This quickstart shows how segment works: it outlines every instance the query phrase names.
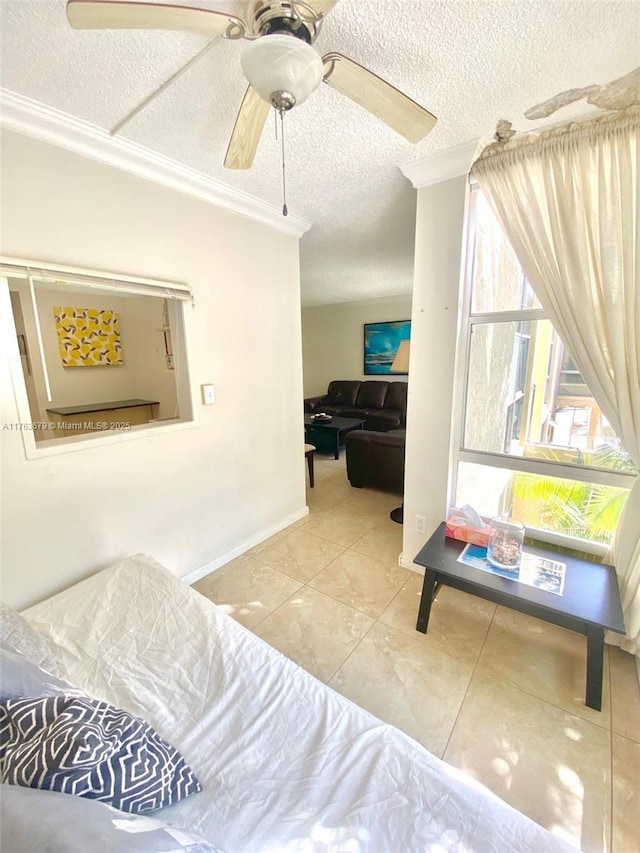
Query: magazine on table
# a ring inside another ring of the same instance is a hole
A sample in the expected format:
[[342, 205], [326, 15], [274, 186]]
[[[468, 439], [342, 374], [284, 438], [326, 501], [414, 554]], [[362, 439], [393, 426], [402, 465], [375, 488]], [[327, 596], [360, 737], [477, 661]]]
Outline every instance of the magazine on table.
[[559, 595], [563, 594], [566, 569], [565, 563], [529, 553], [523, 551], [519, 571], [515, 572], [496, 567], [487, 560], [487, 549], [473, 544], [468, 544], [458, 558], [458, 562], [534, 587]]

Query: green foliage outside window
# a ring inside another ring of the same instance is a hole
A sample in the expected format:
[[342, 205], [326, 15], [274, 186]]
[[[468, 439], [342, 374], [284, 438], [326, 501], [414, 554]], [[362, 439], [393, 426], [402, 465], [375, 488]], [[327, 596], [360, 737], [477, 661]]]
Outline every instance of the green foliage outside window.
[[[534, 527], [548, 529], [574, 537], [607, 544], [611, 542], [626, 501], [628, 489], [516, 472], [511, 479], [510, 488], [514, 509], [514, 515]], [[583, 450], [583, 464], [595, 467], [601, 466], [617, 470], [634, 472], [635, 468], [628, 453], [615, 440], [592, 451]], [[553, 453], [553, 448], [548, 448], [548, 453]]]

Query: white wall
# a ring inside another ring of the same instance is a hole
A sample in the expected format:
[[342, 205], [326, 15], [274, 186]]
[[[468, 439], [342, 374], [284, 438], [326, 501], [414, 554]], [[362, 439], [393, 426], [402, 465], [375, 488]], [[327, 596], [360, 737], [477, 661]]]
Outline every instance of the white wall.
[[[88, 444], [77, 452], [27, 460], [19, 431], [1, 431], [2, 520], [2, 599], [16, 607], [26, 606], [129, 554], [146, 551], [179, 577], [244, 548], [305, 513], [298, 241], [267, 227], [80, 156], [11, 132], [2, 139], [2, 254], [120, 273], [188, 282], [194, 289], [196, 307], [187, 309], [187, 343], [197, 426], [169, 432], [147, 432], [141, 437], [101, 446]], [[19, 420], [11, 383], [3, 381], [1, 403], [4, 423]], [[216, 384], [216, 405], [202, 407], [198, 387], [206, 381]], [[1, 360], [6, 363], [6, 348], [16, 343], [4, 340]]]
[[[415, 261], [412, 319], [411, 371], [409, 379], [408, 399], [402, 563], [408, 568], [418, 569], [411, 562], [438, 524], [446, 518], [455, 353], [465, 205], [467, 182], [464, 176], [418, 190]], [[427, 536], [415, 532], [415, 515], [425, 516]]]
[[302, 312], [303, 369], [304, 375], [304, 396], [308, 397], [326, 393], [329, 382], [338, 379], [385, 380], [406, 381], [407, 376], [365, 376], [363, 372], [364, 350], [364, 324], [368, 323], [411, 319], [411, 297], [404, 299], [364, 301], [306, 308]]
[[164, 338], [163, 333], [157, 330], [163, 325], [163, 300], [158, 298], [144, 296], [128, 299], [124, 316], [126, 320], [127, 342], [126, 358], [128, 353], [136, 371], [136, 385], [134, 398], [157, 400], [159, 404], [155, 416], [160, 419], [176, 417], [178, 413], [175, 370], [167, 368]]

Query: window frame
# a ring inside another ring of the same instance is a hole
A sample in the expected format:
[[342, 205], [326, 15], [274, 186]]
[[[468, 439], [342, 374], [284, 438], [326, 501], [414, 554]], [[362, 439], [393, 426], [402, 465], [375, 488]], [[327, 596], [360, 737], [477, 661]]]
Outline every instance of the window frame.
[[[454, 505], [458, 481], [458, 465], [462, 462], [544, 476], [630, 489], [637, 475], [631, 473], [587, 466], [580, 466], [548, 460], [540, 460], [489, 451], [468, 450], [464, 446], [464, 430], [465, 426], [472, 330], [475, 324], [551, 320], [543, 308], [529, 308], [481, 313], [471, 313], [474, 272], [475, 246], [477, 232], [476, 201], [479, 187], [469, 179], [467, 189], [467, 202], [465, 206], [465, 226], [463, 235], [458, 324], [455, 359], [448, 492], [448, 506]], [[574, 549], [599, 556], [605, 556], [611, 546], [539, 528], [527, 527], [527, 534], [541, 541]]]
[[[6, 342], [7, 361], [19, 420], [17, 425], [7, 424], [3, 417], [1, 429], [20, 431], [26, 458], [31, 460], [98, 447], [196, 427], [194, 397], [191, 386], [189, 347], [189, 313], [185, 309], [187, 302], [195, 308], [192, 287], [182, 283], [120, 274], [35, 260], [0, 256], [0, 333]], [[188, 413], [176, 421], [136, 425], [125, 431], [107, 431], [99, 433], [75, 434], [71, 431], [69, 436], [36, 442], [33, 428], [28, 427], [33, 422], [22, 365], [11, 303], [9, 278], [27, 278], [31, 276], [48, 280], [57, 276], [71, 284], [90, 285], [113, 293], [121, 283], [122, 291], [180, 302], [181, 329], [177, 337], [185, 336], [181, 343], [184, 354], [180, 386], [176, 380], [176, 392], [179, 402], [179, 409]]]

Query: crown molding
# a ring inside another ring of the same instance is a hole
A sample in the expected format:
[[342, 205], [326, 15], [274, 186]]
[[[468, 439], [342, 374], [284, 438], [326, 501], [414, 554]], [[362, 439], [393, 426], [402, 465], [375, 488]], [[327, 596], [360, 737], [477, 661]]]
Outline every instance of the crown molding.
[[400, 167], [401, 172], [406, 176], [417, 189], [439, 183], [468, 173], [472, 164], [479, 154], [482, 146], [480, 139], [474, 139], [465, 143], [412, 162]]
[[311, 311], [339, 307], [346, 310], [350, 308], [356, 308], [380, 305], [399, 302], [412, 302], [412, 288], [405, 293], [381, 297], [370, 297], [359, 299], [350, 299], [338, 301], [325, 302], [303, 303], [301, 307], [305, 310]]
[[122, 170], [158, 184], [267, 225], [279, 231], [300, 238], [312, 225], [297, 216], [283, 217], [279, 210], [254, 196], [229, 186], [205, 174], [126, 139], [112, 136], [102, 128], [0, 87], [0, 127], [43, 141]]

